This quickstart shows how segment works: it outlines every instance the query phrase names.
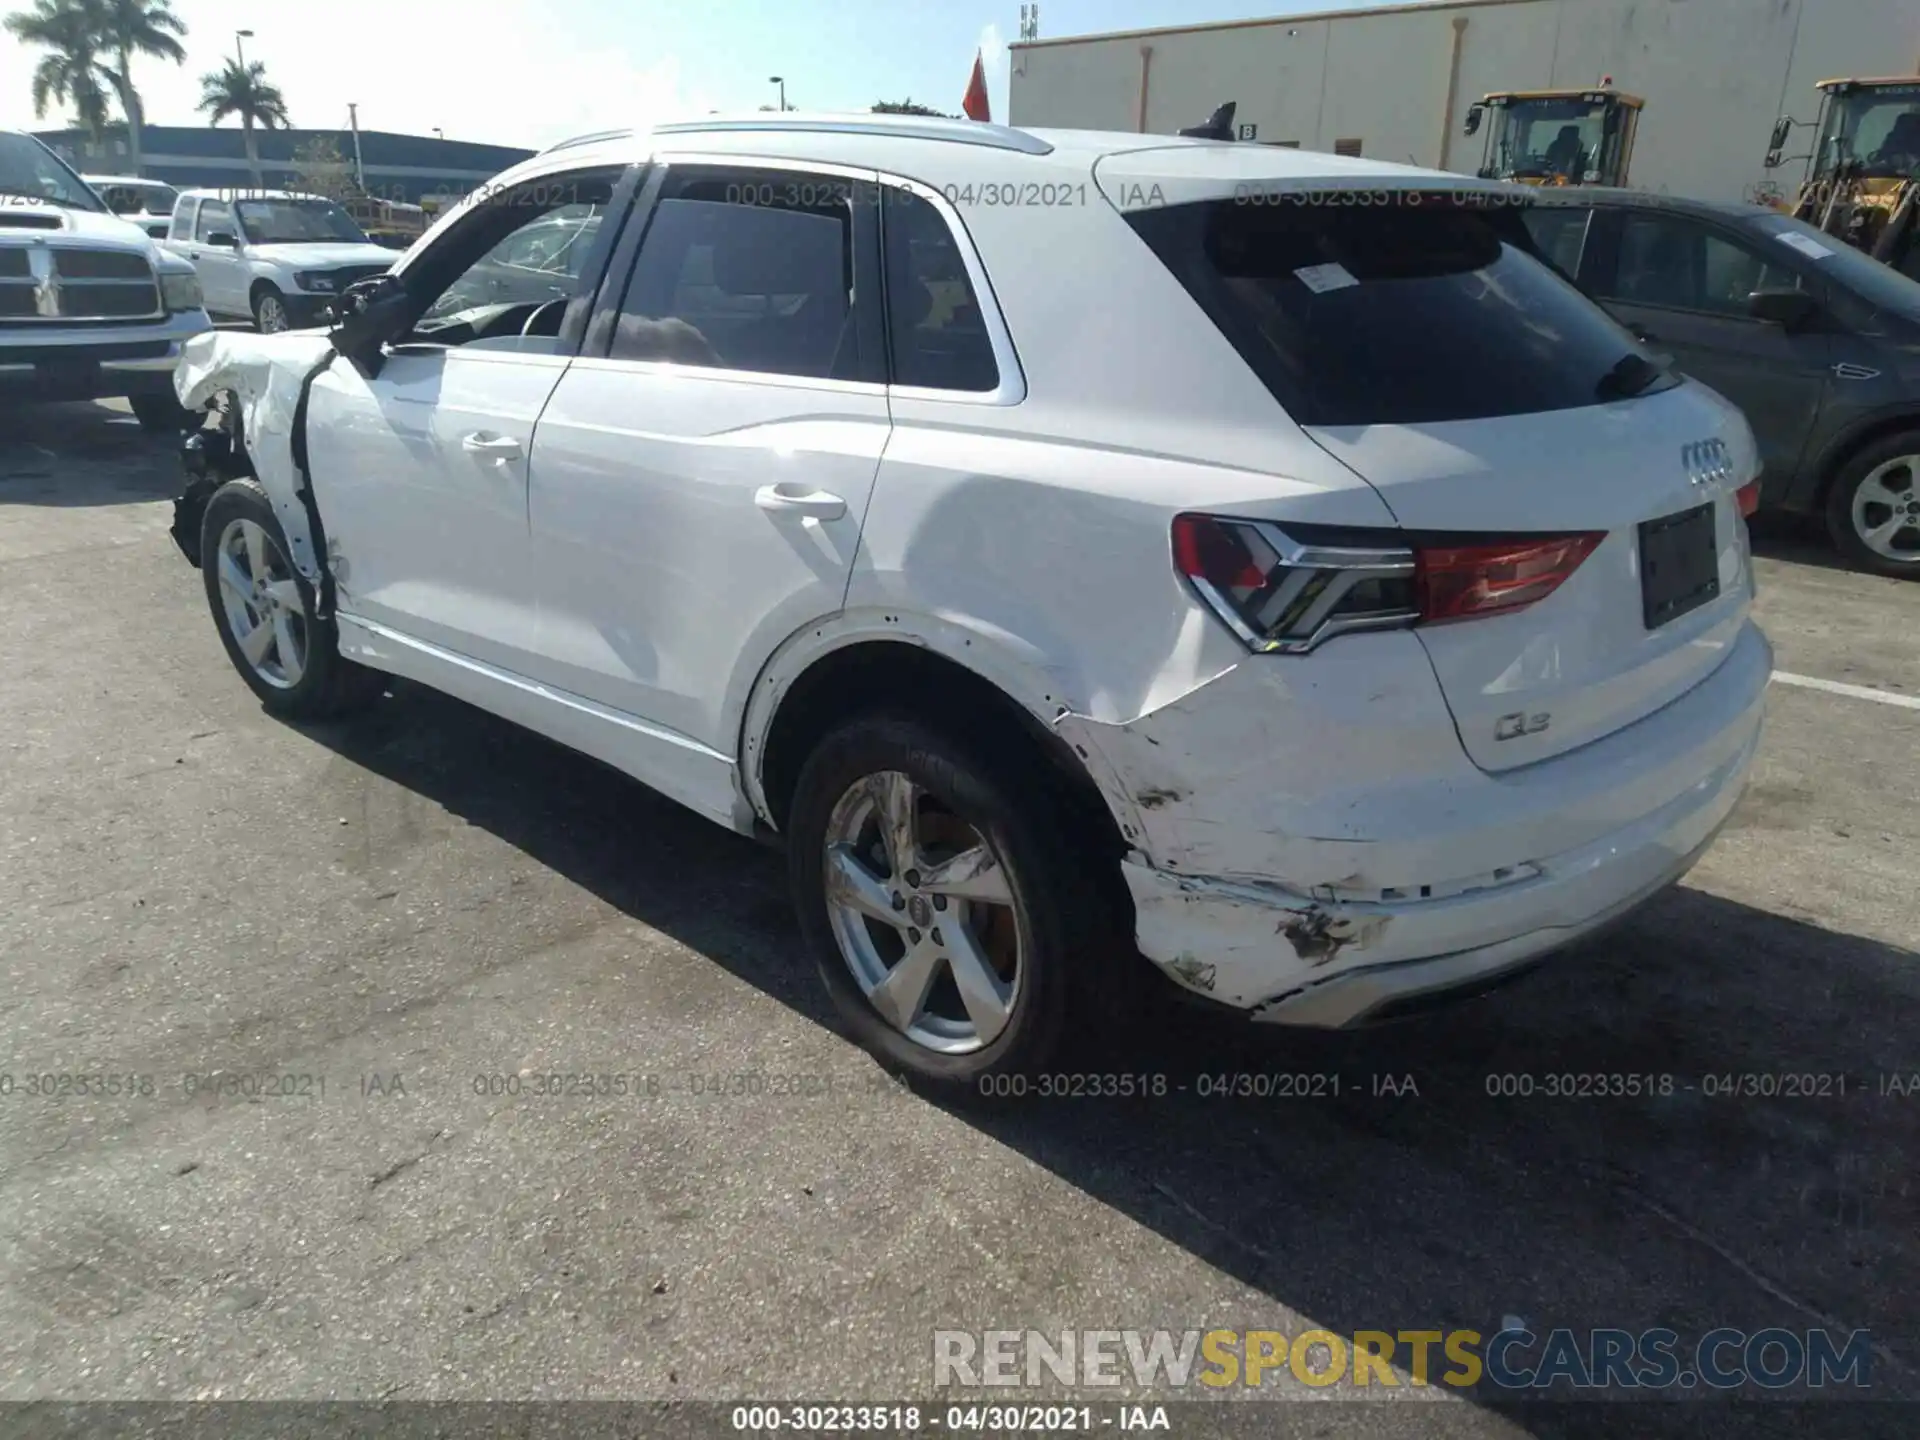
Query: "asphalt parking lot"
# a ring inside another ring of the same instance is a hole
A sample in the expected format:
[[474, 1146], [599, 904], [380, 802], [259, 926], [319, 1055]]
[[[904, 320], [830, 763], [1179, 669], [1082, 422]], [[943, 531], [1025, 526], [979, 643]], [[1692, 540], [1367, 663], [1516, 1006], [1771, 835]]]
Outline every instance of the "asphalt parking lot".
[[[220, 652], [199, 585], [166, 536], [176, 459], [113, 404], [0, 416], [0, 1066], [15, 1077], [0, 1099], [0, 1399], [867, 1399], [930, 1396], [934, 1331], [1039, 1328], [1497, 1329], [1506, 1315], [1530, 1326], [1870, 1330], [1876, 1395], [1920, 1397], [1920, 585], [1848, 575], [1802, 535], [1768, 527], [1757, 602], [1781, 670], [1756, 778], [1732, 825], [1690, 879], [1604, 941], [1477, 1005], [1362, 1036], [1303, 1036], [1172, 1017], [1140, 1038], [1129, 1068], [1187, 1085], [1158, 1100], [1053, 1100], [987, 1110], [939, 1105], [890, 1084], [841, 1035], [793, 934], [778, 858], [543, 740], [412, 686], [353, 723], [299, 730], [265, 717]], [[1702, 1403], [1504, 1410], [1430, 1391], [1420, 1434], [1730, 1434]], [[1913, 1411], [1835, 1400], [1815, 1415], [1773, 1406], [1744, 1415], [1742, 1434], [1914, 1433]], [[1575, 1100], [1489, 1094], [1490, 1077], [1574, 1072], [1675, 1075], [1673, 1095]], [[1199, 1075], [1277, 1071], [1339, 1074], [1337, 1099], [1202, 1099]], [[659, 1093], [556, 1098], [501, 1094], [506, 1078], [552, 1072], [656, 1076]], [[70, 1072], [153, 1077], [152, 1094], [35, 1096], [25, 1077]], [[1707, 1077], [1844, 1076], [1844, 1095], [1725, 1097]], [[1296, 1406], [1323, 1435], [1386, 1434], [1395, 1405]], [[281, 1073], [295, 1094], [220, 1094], [184, 1078]]]

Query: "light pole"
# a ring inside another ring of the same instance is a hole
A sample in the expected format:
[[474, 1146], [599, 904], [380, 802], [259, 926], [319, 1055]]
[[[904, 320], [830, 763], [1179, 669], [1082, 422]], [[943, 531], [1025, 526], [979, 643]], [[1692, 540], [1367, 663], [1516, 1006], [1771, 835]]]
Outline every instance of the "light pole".
[[254, 38], [255, 32], [250, 29], [240, 29], [235, 31], [236, 51], [240, 68], [243, 72], [246, 67], [244, 52], [244, 38]]
[[439, 140], [444, 141], [445, 138], [444, 129], [440, 127], [434, 127], [434, 133]]
[[784, 86], [784, 78], [780, 76], [770, 76], [769, 82], [779, 86], [779, 110], [783, 113], [788, 110]]

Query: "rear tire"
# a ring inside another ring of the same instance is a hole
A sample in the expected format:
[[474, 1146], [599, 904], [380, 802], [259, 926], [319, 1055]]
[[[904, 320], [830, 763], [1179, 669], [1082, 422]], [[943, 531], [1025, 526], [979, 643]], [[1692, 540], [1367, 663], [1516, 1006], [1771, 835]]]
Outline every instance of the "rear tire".
[[1873, 442], [1848, 459], [1834, 478], [1826, 499], [1826, 524], [1837, 549], [1851, 567], [1892, 578], [1920, 579], [1920, 430], [1907, 430]]
[[[1121, 969], [1145, 964], [1119, 940], [1109, 887], [1098, 882], [1102, 858], [1045, 779], [1018, 765], [991, 762], [966, 744], [915, 719], [883, 715], [857, 719], [828, 734], [809, 756], [798, 779], [787, 828], [790, 878], [801, 927], [828, 991], [856, 1040], [890, 1067], [941, 1087], [991, 1093], [994, 1077], [1037, 1074], [1054, 1060], [1068, 1034], [1101, 1029], [1111, 995], [1132, 992]], [[917, 835], [904, 866], [894, 863], [891, 816], [911, 814]]]
[[269, 712], [289, 720], [315, 720], [337, 715], [371, 702], [384, 689], [385, 677], [339, 656], [334, 620], [316, 621], [315, 593], [290, 563], [290, 547], [265, 491], [252, 479], [235, 479], [222, 486], [208, 502], [201, 523], [201, 571], [216, 630], [235, 668]]

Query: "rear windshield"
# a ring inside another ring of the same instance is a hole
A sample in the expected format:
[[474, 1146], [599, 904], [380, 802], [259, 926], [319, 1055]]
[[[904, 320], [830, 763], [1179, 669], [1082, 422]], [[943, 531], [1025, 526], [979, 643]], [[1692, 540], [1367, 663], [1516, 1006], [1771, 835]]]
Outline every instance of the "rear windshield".
[[[1378, 204], [1380, 193], [1302, 195], [1297, 203], [1259, 204], [1222, 200], [1135, 212], [1128, 219], [1298, 423], [1325, 426], [1441, 422], [1569, 409], [1678, 383], [1653, 372], [1632, 337], [1540, 259], [1516, 207], [1401, 193], [1390, 207]], [[1615, 385], [1623, 369], [1635, 378], [1624, 392]]]

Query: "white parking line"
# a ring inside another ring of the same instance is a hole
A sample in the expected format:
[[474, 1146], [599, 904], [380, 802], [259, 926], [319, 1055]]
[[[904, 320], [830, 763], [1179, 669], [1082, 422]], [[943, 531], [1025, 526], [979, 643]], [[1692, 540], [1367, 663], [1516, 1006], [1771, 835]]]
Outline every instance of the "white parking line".
[[1902, 695], [1867, 687], [1786, 672], [1774, 671], [1771, 680], [1787, 685], [1816, 690], [1920, 711], [1920, 697]]

